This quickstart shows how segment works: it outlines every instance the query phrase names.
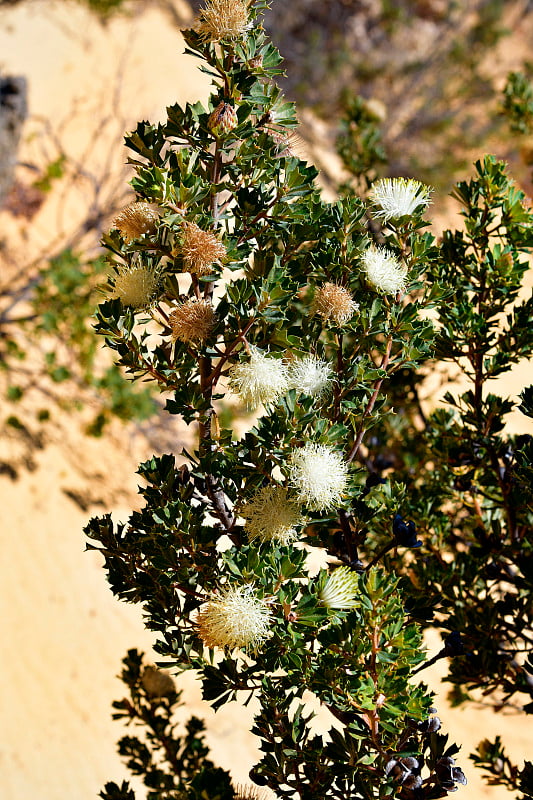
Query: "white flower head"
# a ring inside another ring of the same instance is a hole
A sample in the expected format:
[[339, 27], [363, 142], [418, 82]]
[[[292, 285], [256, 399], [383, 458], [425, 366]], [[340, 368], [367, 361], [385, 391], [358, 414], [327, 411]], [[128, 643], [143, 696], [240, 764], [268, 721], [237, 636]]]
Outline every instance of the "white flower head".
[[289, 389], [289, 377], [288, 368], [284, 361], [269, 355], [254, 347], [251, 351], [249, 361], [238, 363], [232, 367], [229, 374], [229, 384], [232, 391], [236, 393], [247, 406], [252, 409], [261, 404], [265, 405], [276, 401]]
[[371, 201], [381, 209], [374, 212], [374, 216], [385, 221], [411, 215], [420, 208], [426, 208], [430, 201], [432, 188], [414, 179], [398, 178], [387, 178], [376, 181], [373, 185], [369, 195]]
[[301, 394], [305, 394], [311, 396], [321, 397], [328, 393], [331, 385], [332, 371], [330, 364], [312, 355], [308, 355], [290, 365], [289, 370], [289, 380], [291, 387], [296, 389]]
[[331, 609], [350, 609], [357, 605], [358, 581], [358, 576], [349, 566], [342, 566], [335, 569], [328, 578], [319, 596], [321, 604]]
[[292, 454], [290, 476], [292, 484], [296, 490], [299, 500], [311, 510], [322, 511], [333, 508], [341, 499], [346, 487], [348, 472], [348, 466], [340, 454], [328, 446], [314, 443], [309, 443]]
[[407, 271], [400, 263], [393, 253], [385, 248], [371, 246], [364, 253], [362, 257], [362, 262], [368, 281], [378, 290], [386, 294], [394, 294], [404, 291], [407, 283]]
[[266, 602], [257, 595], [252, 585], [234, 585], [226, 587], [200, 608], [197, 618], [198, 635], [209, 648], [217, 647], [230, 650], [237, 648], [253, 651], [268, 637], [271, 620], [270, 610]]
[[247, 501], [240, 513], [246, 521], [245, 528], [251, 541], [258, 539], [262, 542], [270, 542], [274, 541], [284, 544], [290, 544], [297, 536], [296, 528], [304, 521], [300, 505], [290, 499], [287, 488], [278, 486], [267, 486], [260, 489]]

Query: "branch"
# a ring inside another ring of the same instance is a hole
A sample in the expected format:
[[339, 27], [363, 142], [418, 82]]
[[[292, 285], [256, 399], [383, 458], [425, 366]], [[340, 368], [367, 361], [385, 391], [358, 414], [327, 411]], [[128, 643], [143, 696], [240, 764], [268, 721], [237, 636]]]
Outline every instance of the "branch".
[[[379, 378], [374, 384], [374, 390], [364, 411], [359, 429], [353, 446], [347, 458], [347, 462], [351, 463], [357, 454], [366, 431], [365, 424], [365, 420], [371, 413], [373, 409], [381, 387], [384, 378]], [[389, 334], [384, 355], [380, 365], [380, 369], [385, 369], [389, 365], [393, 339], [392, 334]]]

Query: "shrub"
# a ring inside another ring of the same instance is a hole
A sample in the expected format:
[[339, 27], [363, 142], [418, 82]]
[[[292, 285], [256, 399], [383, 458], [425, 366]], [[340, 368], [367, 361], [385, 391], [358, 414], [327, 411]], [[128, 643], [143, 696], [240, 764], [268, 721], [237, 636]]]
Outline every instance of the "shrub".
[[[241, 0], [210, 0], [198, 27], [185, 33], [188, 50], [214, 78], [209, 104], [173, 105], [164, 124], [141, 123], [128, 137], [137, 201], [159, 209], [154, 227], [131, 236], [116, 226], [105, 238], [114, 274], [109, 281], [110, 298], [98, 308], [96, 328], [130, 376], [155, 382], [166, 397], [166, 410], [198, 430], [197, 447], [151, 459], [141, 465], [143, 508], [116, 525], [109, 514], [88, 523], [89, 547], [101, 550], [112, 591], [122, 600], [142, 604], [147, 625], [158, 636], [154, 647], [172, 670], [195, 669], [206, 699], [215, 710], [231, 700], [258, 704], [253, 729], [265, 754], [250, 773], [253, 788], [237, 789], [212, 764], [175, 760], [178, 744], [168, 715], [149, 703], [153, 719], [124, 702], [121, 707], [152, 730], [147, 743], [121, 749], [134, 773], [143, 775], [151, 798], [257, 797], [255, 786], [267, 786], [280, 798], [438, 798], [467, 782], [455, 759], [458, 749], [439, 728], [431, 693], [418, 675], [430, 662], [447, 657], [456, 702], [471, 702], [480, 690], [499, 708], [512, 703], [526, 713], [533, 711], [532, 647], [532, 440], [505, 433], [505, 417], [519, 402], [493, 394], [490, 382], [532, 352], [532, 301], [519, 294], [533, 240], [532, 213], [500, 162], [489, 155], [476, 164], [474, 177], [455, 186], [465, 225], [436, 239], [426, 229], [430, 189], [412, 180], [389, 179], [374, 185], [366, 204], [351, 191], [332, 204], [324, 201], [314, 183], [315, 169], [291, 153], [290, 138], [297, 117], [274, 83], [281, 61], [259, 23], [264, 1], [251, 2], [244, 27]], [[432, 409], [421, 399], [425, 376], [442, 364], [455, 363], [468, 386]], [[227, 397], [256, 412], [256, 422], [242, 436], [220, 424]], [[315, 695], [332, 723], [325, 739], [314, 734], [305, 694]], [[135, 273], [149, 289], [138, 303], [116, 289], [121, 276]], [[428, 660], [421, 641], [427, 626], [442, 632], [443, 648]], [[129, 786], [107, 785], [103, 798], [132, 798]], [[154, 779], [154, 756], [166, 741], [164, 777]], [[533, 415], [533, 388], [523, 392], [520, 411]], [[497, 749], [486, 746], [480, 761], [486, 766]], [[125, 683], [138, 694], [137, 677], [127, 674]], [[216, 30], [217, 8], [225, 21], [219, 36]], [[527, 764], [519, 787], [527, 794]], [[227, 26], [232, 9], [239, 25]]]

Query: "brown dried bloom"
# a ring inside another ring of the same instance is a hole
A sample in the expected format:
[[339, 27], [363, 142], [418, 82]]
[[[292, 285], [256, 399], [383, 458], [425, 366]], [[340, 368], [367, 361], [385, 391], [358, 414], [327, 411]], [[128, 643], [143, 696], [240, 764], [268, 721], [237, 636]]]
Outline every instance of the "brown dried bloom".
[[200, 276], [211, 273], [213, 264], [217, 261], [223, 259], [226, 255], [226, 250], [223, 244], [216, 235], [208, 231], [202, 230], [199, 226], [192, 222], [182, 222], [183, 240], [181, 248], [185, 270]]
[[217, 137], [227, 134], [237, 127], [238, 123], [238, 118], [234, 107], [230, 104], [222, 101], [214, 110], [210, 115], [208, 121], [208, 129]]
[[202, 343], [207, 340], [212, 330], [216, 320], [216, 316], [213, 307], [209, 301], [192, 298], [184, 303], [174, 308], [169, 317], [169, 323], [172, 330], [172, 338], [174, 341], [179, 340], [186, 343], [191, 342], [198, 342]]
[[112, 226], [120, 231], [125, 241], [129, 242], [145, 234], [150, 234], [154, 232], [159, 215], [158, 210], [148, 203], [140, 201], [132, 203], [125, 208], [117, 215], [113, 221]]
[[159, 698], [170, 695], [176, 691], [175, 685], [174, 681], [170, 675], [154, 666], [146, 666], [142, 674], [141, 681], [142, 685], [149, 697], [154, 698]]
[[317, 288], [314, 297], [311, 309], [312, 313], [321, 317], [325, 320], [331, 320], [338, 325], [344, 325], [358, 309], [359, 305], [353, 299], [349, 291], [343, 287], [333, 283], [328, 282]]
[[120, 268], [118, 273], [114, 280], [114, 289], [113, 296], [119, 299], [123, 305], [138, 309], [145, 308], [150, 305], [156, 295], [159, 282], [159, 273], [142, 265], [129, 266], [129, 265]]
[[223, 39], [234, 39], [243, 35], [249, 26], [248, 3], [244, 0], [208, 0], [205, 7], [200, 11], [200, 19], [197, 29], [201, 37], [212, 42], [217, 42]]

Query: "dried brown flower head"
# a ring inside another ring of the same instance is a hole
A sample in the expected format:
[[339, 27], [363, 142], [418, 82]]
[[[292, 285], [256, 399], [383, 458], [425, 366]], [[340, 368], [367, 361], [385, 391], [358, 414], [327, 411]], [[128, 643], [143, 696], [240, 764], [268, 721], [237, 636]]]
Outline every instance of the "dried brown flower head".
[[244, 0], [209, 0], [200, 13], [200, 18], [197, 30], [201, 37], [213, 43], [224, 39], [234, 39], [243, 35], [249, 26], [248, 3]]
[[181, 249], [185, 270], [200, 276], [211, 273], [213, 264], [226, 256], [226, 250], [223, 244], [215, 234], [203, 230], [193, 222], [182, 222], [183, 239]]
[[203, 343], [208, 339], [216, 320], [216, 316], [213, 307], [209, 301], [192, 298], [182, 304], [174, 308], [169, 317], [169, 323], [172, 330], [172, 337], [174, 341], [179, 340], [186, 343], [198, 342]]
[[220, 137], [230, 132], [238, 126], [238, 118], [234, 107], [230, 103], [221, 102], [210, 115], [208, 121], [208, 127], [214, 136]]
[[146, 666], [142, 674], [141, 681], [142, 685], [149, 697], [154, 698], [158, 698], [168, 696], [176, 691], [175, 683], [170, 675], [154, 666]]
[[129, 242], [143, 235], [153, 233], [156, 228], [156, 224], [159, 218], [158, 210], [150, 204], [142, 201], [132, 203], [126, 207], [117, 215], [113, 221], [112, 226], [120, 231], [125, 241]]
[[312, 313], [321, 317], [325, 320], [331, 320], [338, 325], [345, 324], [359, 307], [348, 290], [336, 284], [328, 282], [317, 288], [315, 294], [311, 309]]

